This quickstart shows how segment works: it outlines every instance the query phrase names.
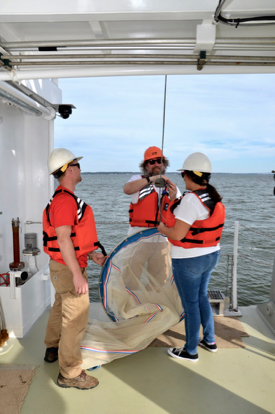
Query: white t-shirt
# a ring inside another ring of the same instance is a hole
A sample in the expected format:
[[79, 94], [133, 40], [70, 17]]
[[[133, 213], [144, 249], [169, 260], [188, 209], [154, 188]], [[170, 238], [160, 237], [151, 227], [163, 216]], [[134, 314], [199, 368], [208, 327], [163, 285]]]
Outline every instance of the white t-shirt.
[[[203, 220], [208, 218], [208, 210], [201, 202], [195, 194], [187, 193], [183, 198], [178, 206], [174, 210], [174, 214], [177, 219], [185, 222], [191, 225], [197, 220]], [[187, 258], [200, 256], [214, 252], [220, 249], [220, 243], [216, 246], [207, 247], [191, 248], [185, 249], [185, 248], [178, 246], [171, 245], [171, 258]]]
[[[127, 235], [130, 236], [133, 234], [137, 233], [139, 231], [148, 229], [148, 227], [141, 227], [135, 226], [131, 227], [131, 225], [128, 230], [128, 231]], [[139, 191], [134, 193], [130, 196], [132, 197], [131, 202], [134, 204], [138, 203]], [[142, 175], [140, 174], [135, 174], [127, 181], [130, 182], [138, 180], [142, 178]], [[164, 187], [158, 188], [160, 187], [157, 187], [152, 184], [155, 190], [158, 194], [159, 199], [160, 198], [164, 189]], [[176, 198], [181, 197], [181, 193], [179, 189], [177, 187], [177, 193]]]

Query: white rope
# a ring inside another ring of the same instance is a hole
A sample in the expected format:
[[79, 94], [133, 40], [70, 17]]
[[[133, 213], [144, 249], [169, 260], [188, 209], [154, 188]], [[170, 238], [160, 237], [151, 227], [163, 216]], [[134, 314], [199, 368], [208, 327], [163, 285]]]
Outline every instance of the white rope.
[[[242, 254], [238, 254], [238, 257], [242, 257], [248, 259], [250, 260], [248, 261], [253, 261], [259, 264], [265, 265], [268, 266], [273, 266], [273, 263], [268, 263], [263, 261], [257, 260], [255, 259], [250, 256]], [[221, 253], [220, 257], [227, 257], [229, 261], [229, 258], [233, 259], [233, 254], [231, 254]]]
[[[272, 239], [275, 239], [275, 236], [268, 233], [266, 233], [260, 232], [249, 227], [248, 227], [245, 225], [241, 223], [239, 223], [239, 226], [246, 228], [245, 229], [260, 235], [263, 236], [265, 236]], [[230, 224], [232, 225], [228, 225], [224, 226], [223, 230], [227, 229], [234, 228], [234, 224]]]
[[167, 81], [167, 75], [165, 75], [164, 93], [164, 97], [163, 112], [163, 120], [162, 137], [162, 151], [161, 162], [163, 161], [163, 157], [164, 139], [165, 127], [166, 109], [166, 99]]
[[116, 224], [129, 224], [129, 221], [108, 221], [110, 222], [104, 221], [96, 221], [96, 225], [102, 224], [106, 224], [110, 225], [114, 224], [118, 225]]
[[273, 235], [271, 235], [267, 233], [263, 233], [248, 227], [243, 224], [241, 224], [239, 225], [245, 228], [245, 229], [253, 232], [260, 235], [269, 237], [270, 238], [275, 239], [275, 236]]
[[273, 266], [273, 262], [272, 264], [262, 261], [258, 260], [256, 260], [250, 256], [245, 255], [241, 254], [238, 254], [238, 257], [242, 257], [248, 259], [250, 261], [256, 262], [256, 263], [268, 266]]
[[[163, 112], [163, 116], [162, 135], [161, 154], [161, 162], [160, 179], [161, 181], [163, 162], [163, 152], [164, 144], [165, 128], [166, 110], [166, 99], [167, 81], [167, 75], [165, 75], [164, 90]], [[160, 186], [158, 193], [158, 208], [160, 212], [160, 216], [161, 216], [160, 205], [161, 200], [161, 196], [160, 191], [161, 193], [161, 188]]]

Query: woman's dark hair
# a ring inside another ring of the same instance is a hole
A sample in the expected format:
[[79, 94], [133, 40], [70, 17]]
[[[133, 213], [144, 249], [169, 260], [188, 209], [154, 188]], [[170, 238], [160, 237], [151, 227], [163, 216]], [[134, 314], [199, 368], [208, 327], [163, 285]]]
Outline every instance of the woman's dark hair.
[[202, 186], [206, 185], [210, 198], [215, 202], [219, 202], [223, 199], [222, 198], [219, 194], [215, 188], [215, 187], [208, 183], [211, 177], [211, 173], [202, 173], [202, 176], [200, 176], [196, 175], [193, 171], [185, 170], [184, 169], [184, 173], [195, 183]]

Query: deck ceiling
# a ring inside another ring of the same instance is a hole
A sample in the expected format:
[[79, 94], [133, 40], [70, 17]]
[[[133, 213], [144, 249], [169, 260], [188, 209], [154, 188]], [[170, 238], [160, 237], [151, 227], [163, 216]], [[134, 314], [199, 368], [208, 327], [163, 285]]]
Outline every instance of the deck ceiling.
[[18, 81], [25, 79], [60, 77], [88, 76], [128, 74], [189, 73], [275, 72], [275, 0], [223, 0], [221, 15], [227, 19], [249, 18], [267, 16], [270, 20], [256, 21], [233, 25], [215, 21], [214, 16], [220, 0], [124, 0], [48, 0], [42, 3], [32, 0], [9, 0], [0, 4], [0, 80]]

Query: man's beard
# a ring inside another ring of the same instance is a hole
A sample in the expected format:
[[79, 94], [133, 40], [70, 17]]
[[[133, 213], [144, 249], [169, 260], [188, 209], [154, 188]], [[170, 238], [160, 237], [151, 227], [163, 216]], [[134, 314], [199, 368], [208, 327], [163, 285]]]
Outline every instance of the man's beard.
[[[146, 175], [144, 176], [148, 175], [152, 176], [156, 175], [165, 174], [166, 169], [163, 165], [162, 168], [162, 172], [160, 172], [161, 170], [160, 168], [158, 172], [157, 172], [152, 171], [150, 174], [146, 168], [143, 168], [143, 175]], [[156, 167], [159, 168], [161, 167]]]
[[160, 167], [154, 167], [151, 174], [153, 176], [163, 174], [165, 174], [165, 169]]

